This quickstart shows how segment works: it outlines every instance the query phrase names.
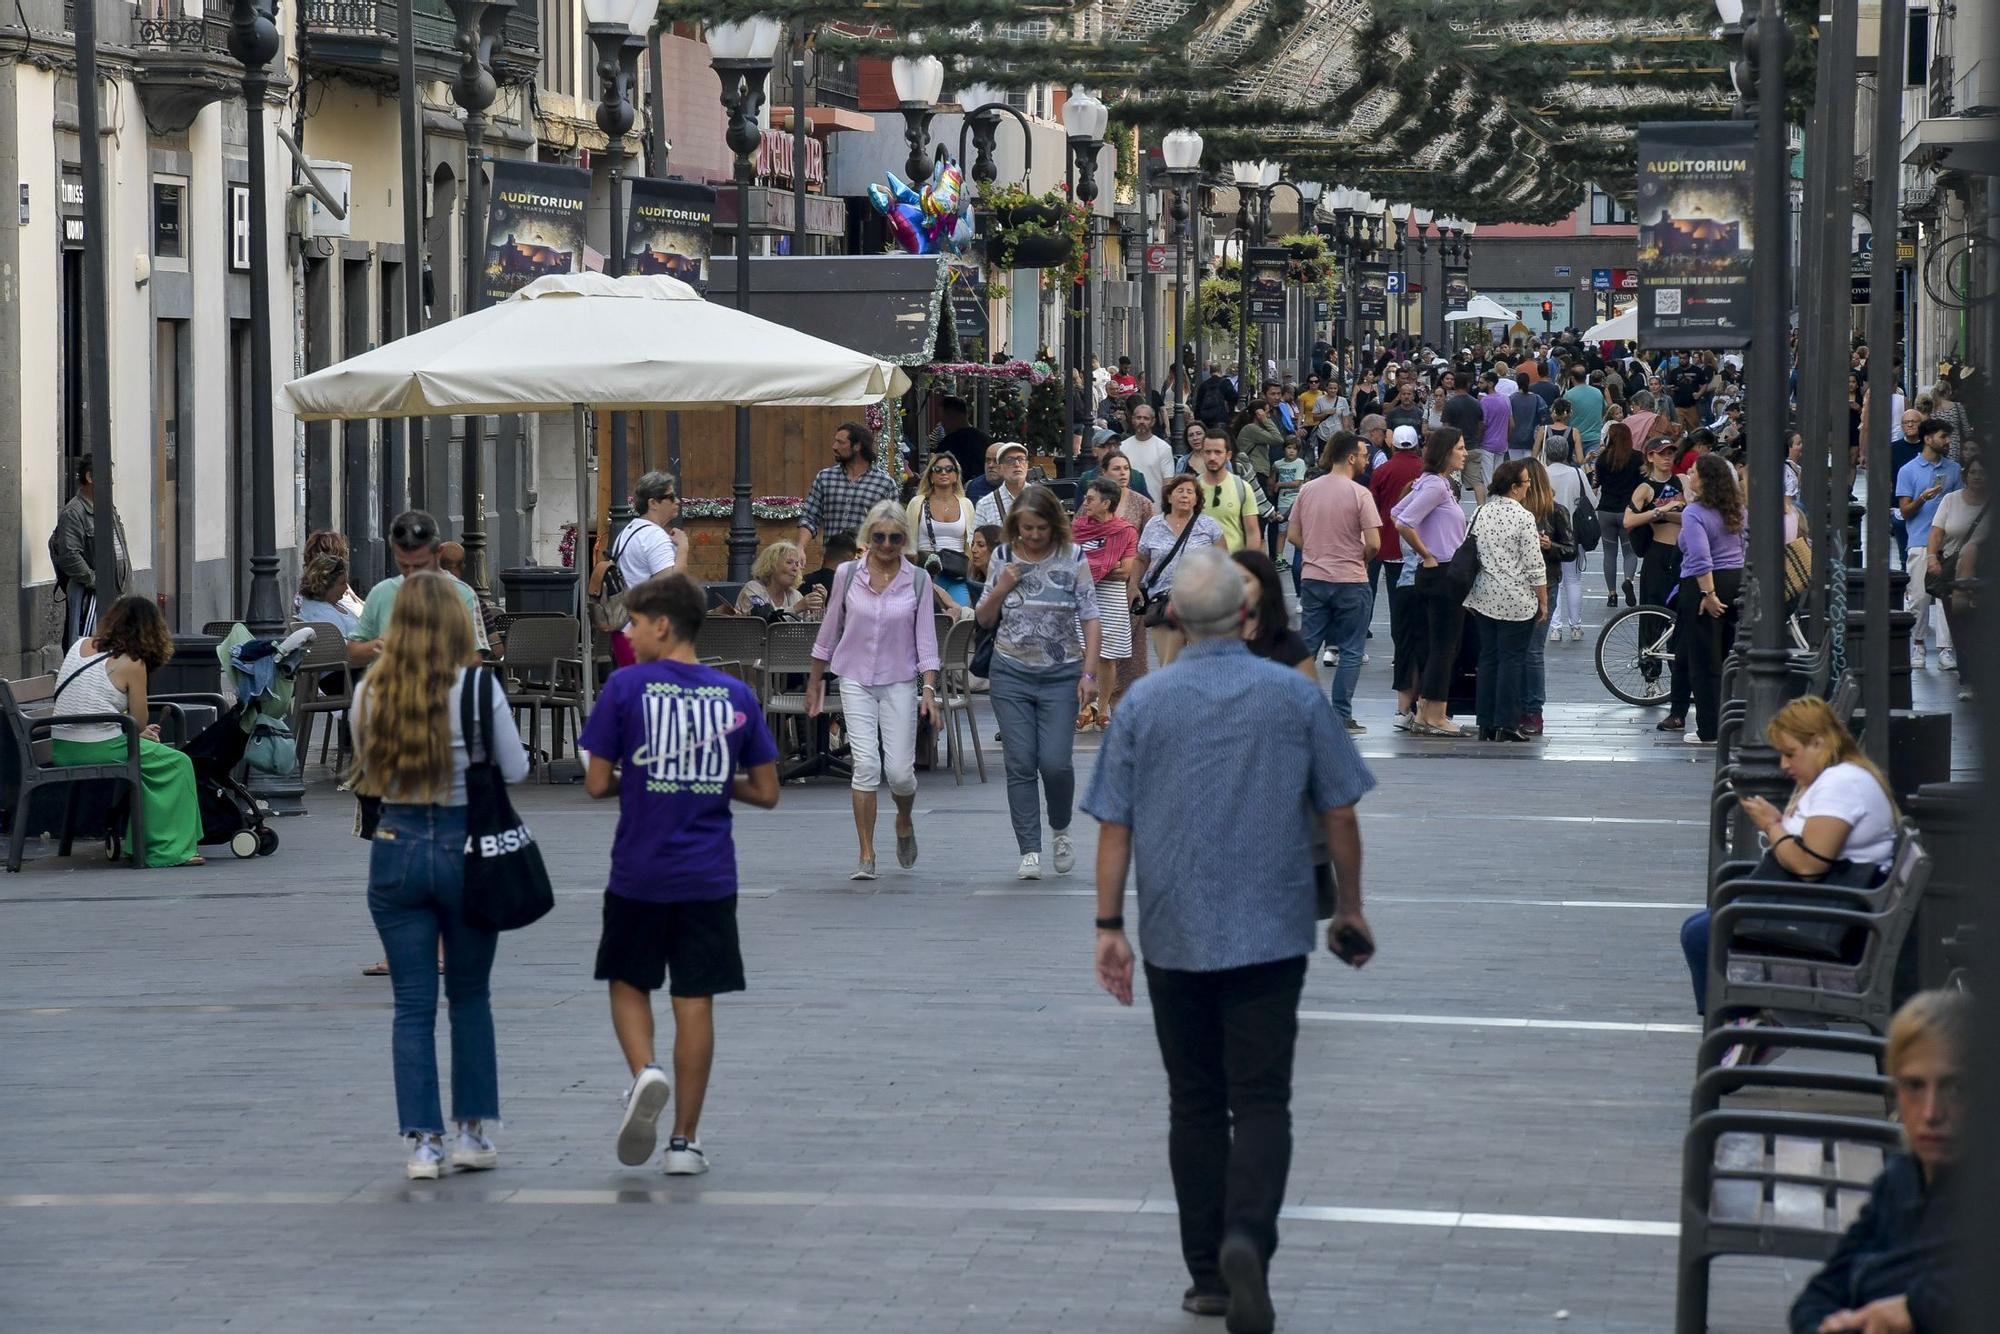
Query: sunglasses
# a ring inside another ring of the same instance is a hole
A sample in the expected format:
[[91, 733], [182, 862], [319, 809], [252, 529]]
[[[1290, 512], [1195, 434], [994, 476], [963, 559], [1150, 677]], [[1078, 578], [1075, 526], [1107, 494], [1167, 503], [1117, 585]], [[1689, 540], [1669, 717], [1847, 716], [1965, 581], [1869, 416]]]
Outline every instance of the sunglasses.
[[870, 545], [897, 547], [904, 545], [906, 540], [905, 535], [899, 532], [877, 532], [870, 534]]
[[933, 467], [930, 471], [932, 475], [956, 475], [959, 471], [955, 465], [945, 465], [941, 464]]

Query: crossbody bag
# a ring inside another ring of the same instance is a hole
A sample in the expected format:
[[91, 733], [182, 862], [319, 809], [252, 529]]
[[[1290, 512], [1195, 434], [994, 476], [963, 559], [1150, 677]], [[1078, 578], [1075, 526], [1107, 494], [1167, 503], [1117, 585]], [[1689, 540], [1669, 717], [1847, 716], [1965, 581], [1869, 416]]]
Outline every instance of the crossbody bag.
[[1173, 565], [1201, 516], [1193, 514], [1175, 542], [1162, 557], [1151, 566], [1141, 582], [1141, 592], [1133, 597], [1130, 609], [1131, 615], [1140, 618], [1148, 628], [1157, 628], [1165, 625], [1170, 594], [1155, 591], [1155, 583], [1162, 572]]
[[[923, 502], [922, 509], [927, 543], [930, 549], [930, 555], [937, 561], [939, 577], [961, 581], [966, 579], [969, 568], [966, 552], [940, 548], [937, 542], [930, 503], [927, 497]], [[959, 502], [961, 510], [962, 521], [970, 516], [965, 515], [967, 503], [961, 495]]]

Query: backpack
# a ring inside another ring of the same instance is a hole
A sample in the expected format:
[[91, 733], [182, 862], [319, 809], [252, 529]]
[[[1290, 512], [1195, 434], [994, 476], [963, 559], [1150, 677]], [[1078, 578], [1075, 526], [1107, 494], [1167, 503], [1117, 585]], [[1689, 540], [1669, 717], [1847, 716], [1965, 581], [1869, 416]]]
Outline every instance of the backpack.
[[61, 526], [59, 521], [57, 528], [51, 531], [47, 541], [48, 554], [54, 570], [55, 587], [58, 595], [65, 595], [70, 579], [63, 566], [58, 553], [58, 544], [57, 540]]
[[1578, 476], [1580, 485], [1578, 498], [1573, 506], [1572, 519], [1573, 531], [1578, 549], [1584, 552], [1595, 551], [1602, 541], [1602, 527], [1595, 508], [1590, 499], [1588, 487], [1584, 482], [1581, 470], [1572, 465]]
[[594, 633], [608, 635], [622, 628], [628, 619], [623, 600], [628, 586], [617, 561], [636, 524], [628, 522], [627, 528], [621, 532], [608, 553], [596, 563], [591, 575], [587, 606]]

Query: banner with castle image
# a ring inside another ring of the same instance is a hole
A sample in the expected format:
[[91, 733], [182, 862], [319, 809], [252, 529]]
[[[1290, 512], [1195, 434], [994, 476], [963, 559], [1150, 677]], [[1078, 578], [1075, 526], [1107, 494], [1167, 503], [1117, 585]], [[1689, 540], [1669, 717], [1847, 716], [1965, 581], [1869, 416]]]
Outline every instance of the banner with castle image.
[[675, 180], [632, 178], [627, 213], [626, 272], [632, 274], [663, 274], [677, 278], [704, 293], [707, 287], [716, 199], [714, 187]]
[[1636, 212], [1640, 343], [1651, 348], [1736, 349], [1749, 343], [1751, 320], [1751, 264], [1755, 241], [1751, 207], [1752, 165], [1756, 128], [1751, 121], [1688, 122], [1639, 126]]
[[503, 300], [543, 275], [582, 272], [585, 241], [585, 215], [592, 179], [586, 169], [506, 159], [493, 160], [482, 299], [487, 303]]

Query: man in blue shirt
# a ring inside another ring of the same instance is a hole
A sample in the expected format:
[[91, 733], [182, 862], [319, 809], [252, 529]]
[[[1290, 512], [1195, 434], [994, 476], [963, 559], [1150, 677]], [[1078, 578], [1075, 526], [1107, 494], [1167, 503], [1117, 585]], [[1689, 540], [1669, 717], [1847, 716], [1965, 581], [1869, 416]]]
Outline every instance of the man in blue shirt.
[[[1325, 836], [1336, 898], [1326, 939], [1343, 960], [1359, 968], [1375, 951], [1361, 903], [1361, 843], [1354, 806], [1374, 782], [1316, 684], [1288, 666], [1252, 656], [1240, 634], [1253, 605], [1237, 567], [1216, 547], [1185, 552], [1173, 579], [1169, 614], [1189, 641], [1173, 665], [1132, 685], [1107, 734], [1083, 807], [1099, 820], [1096, 967], [1098, 980], [1122, 1005], [1132, 1003], [1134, 955], [1123, 926], [1127, 866], [1136, 858], [1138, 908], [1149, 995], [1170, 1092], [1169, 1162], [1178, 1202], [1182, 1251], [1193, 1282], [1182, 1308], [1194, 1314], [1226, 1314], [1231, 1331], [1269, 1331], [1273, 1318], [1266, 1277], [1291, 1158], [1290, 1090], [1299, 996], [1315, 938], [1315, 834]], [[1204, 798], [1190, 804], [1183, 786], [1158, 780], [1189, 759], [1188, 719], [1223, 717], [1257, 744], [1226, 747], [1205, 757]], [[1303, 790], [1302, 801], [1272, 804], [1269, 793]]]
[[[1909, 656], [1913, 670], [1926, 667], [1926, 645], [1931, 627], [1931, 600], [1920, 573], [1926, 569], [1930, 528], [1942, 497], [1963, 485], [1959, 465], [1946, 457], [1950, 428], [1943, 420], [1932, 418], [1924, 420], [1919, 429], [1922, 452], [1899, 470], [1894, 483], [1895, 503], [1907, 529], [1906, 569], [1914, 571], [1909, 584], [1908, 609], [1916, 614]], [[1936, 635], [1940, 670], [1955, 671], [1957, 663], [1948, 625], [1939, 616]]]

